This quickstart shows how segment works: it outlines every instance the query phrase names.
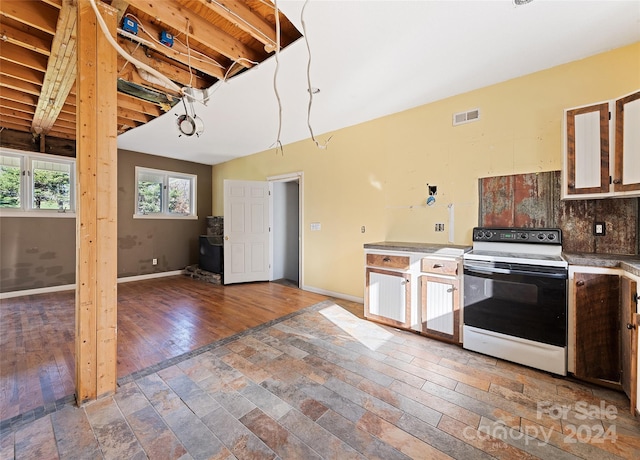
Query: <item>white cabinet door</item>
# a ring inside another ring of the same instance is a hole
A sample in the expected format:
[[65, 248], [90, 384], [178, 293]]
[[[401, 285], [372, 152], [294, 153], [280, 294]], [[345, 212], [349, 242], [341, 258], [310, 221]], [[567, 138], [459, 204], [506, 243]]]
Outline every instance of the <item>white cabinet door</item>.
[[610, 192], [610, 184], [609, 155], [610, 151], [609, 132], [609, 102], [598, 104], [566, 111], [565, 118], [566, 125], [564, 187], [565, 195], [603, 194]]
[[411, 276], [405, 273], [383, 270], [372, 268], [367, 268], [366, 273], [365, 317], [388, 324], [400, 327], [408, 328], [410, 324], [410, 284]]
[[613, 179], [614, 192], [635, 192], [640, 191], [640, 91], [616, 100], [616, 126], [615, 171]]
[[420, 279], [423, 333], [451, 341], [455, 343], [459, 341], [459, 279], [442, 278], [422, 275]]

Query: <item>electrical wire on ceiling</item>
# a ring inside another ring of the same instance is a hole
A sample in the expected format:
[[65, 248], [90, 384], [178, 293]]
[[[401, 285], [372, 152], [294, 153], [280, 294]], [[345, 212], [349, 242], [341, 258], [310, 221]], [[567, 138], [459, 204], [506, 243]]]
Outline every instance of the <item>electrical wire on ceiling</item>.
[[161, 73], [144, 63], [129, 55], [115, 40], [111, 34], [105, 22], [96, 5], [95, 0], [89, 0], [90, 3], [98, 21], [100, 28], [108, 41], [122, 57], [138, 68], [140, 68], [157, 77], [165, 83], [173, 90], [181, 94], [184, 94], [183, 89]]
[[[152, 41], [161, 46], [165, 47], [165, 45], [152, 34], [147, 30], [145, 28], [143, 24], [136, 16], [131, 13], [126, 13], [125, 16], [130, 18], [134, 20], [138, 23], [139, 27]], [[220, 68], [224, 69], [224, 66], [212, 58], [207, 55], [196, 50], [190, 50], [189, 52], [193, 54], [197, 54], [205, 58], [204, 59], [193, 56], [193, 59], [197, 60], [201, 62], [207, 62], [212, 63], [216, 66]], [[182, 56], [187, 56], [188, 54], [180, 51], [174, 48], [172, 51]], [[189, 49], [189, 47], [175, 36], [174, 35], [174, 40]], [[131, 39], [138, 40], [138, 38], [134, 35]], [[188, 33], [184, 35], [186, 35], [188, 40]]]
[[310, 120], [313, 101], [313, 96], [316, 91], [312, 88], [310, 75], [312, 56], [305, 22], [304, 17], [304, 13], [309, 0], [305, 0], [304, 4], [301, 11], [301, 23], [304, 37], [308, 53], [307, 73], [307, 77], [309, 100], [307, 114], [307, 123], [311, 138], [318, 149], [326, 149], [327, 145], [331, 139], [332, 135], [322, 144], [317, 141], [314, 134]]
[[276, 155], [280, 150], [280, 153], [284, 154], [281, 141], [282, 121], [282, 104], [277, 85], [277, 78], [279, 67], [280, 39], [280, 24], [279, 15], [278, 0], [274, 0], [275, 16], [276, 45], [275, 54], [275, 60], [276, 64], [274, 72], [273, 83], [274, 90], [278, 106], [278, 126], [277, 135], [275, 143], [276, 151]]
[[[232, 15], [241, 22], [247, 26], [266, 39], [273, 46], [277, 45], [277, 42], [276, 42], [260, 30], [254, 26], [240, 15], [223, 4], [215, 0], [207, 0], [211, 3], [215, 3], [214, 4], [223, 9], [228, 13]], [[271, 7], [274, 6], [270, 4], [267, 6]]]

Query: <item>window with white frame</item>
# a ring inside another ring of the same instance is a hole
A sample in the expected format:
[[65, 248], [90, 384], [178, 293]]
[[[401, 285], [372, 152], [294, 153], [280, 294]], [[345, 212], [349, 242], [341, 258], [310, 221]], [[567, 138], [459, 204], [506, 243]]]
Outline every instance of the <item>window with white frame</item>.
[[0, 212], [4, 215], [27, 215], [61, 213], [75, 214], [75, 160], [46, 154], [28, 153], [0, 148]]
[[136, 209], [134, 217], [141, 218], [197, 218], [196, 193], [196, 175], [139, 167], [135, 167], [135, 174], [136, 191], [135, 196]]

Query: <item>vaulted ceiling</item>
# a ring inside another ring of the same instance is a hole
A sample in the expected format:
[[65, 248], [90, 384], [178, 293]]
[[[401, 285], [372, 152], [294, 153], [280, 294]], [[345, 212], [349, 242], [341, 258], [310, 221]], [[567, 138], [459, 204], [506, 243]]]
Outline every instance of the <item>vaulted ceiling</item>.
[[[275, 4], [268, 0], [112, 0], [104, 2], [117, 10], [118, 22], [117, 43], [131, 56], [167, 77], [177, 85], [170, 87], [155, 76], [125, 60], [122, 56], [118, 56], [118, 134], [147, 123], [170, 109], [182, 99], [175, 86], [205, 89], [220, 80], [227, 80], [265, 60], [277, 48]], [[76, 106], [75, 79], [77, 72], [76, 39], [77, 0], [1, 0], [0, 9], [0, 128], [73, 140], [76, 135]], [[300, 37], [300, 33], [283, 14], [278, 14], [281, 50]], [[168, 39], [162, 41], [163, 33]]]

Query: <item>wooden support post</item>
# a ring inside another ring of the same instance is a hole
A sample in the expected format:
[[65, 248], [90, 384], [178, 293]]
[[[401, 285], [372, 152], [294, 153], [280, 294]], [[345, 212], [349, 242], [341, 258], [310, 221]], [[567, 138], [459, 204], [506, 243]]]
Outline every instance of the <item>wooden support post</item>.
[[[103, 34], [89, 0], [78, 0], [77, 29], [78, 50], [77, 97], [77, 205], [76, 336], [76, 396], [78, 404], [115, 392], [117, 376], [117, 134], [117, 54]], [[111, 34], [115, 36], [117, 11], [107, 5], [96, 1]]]

